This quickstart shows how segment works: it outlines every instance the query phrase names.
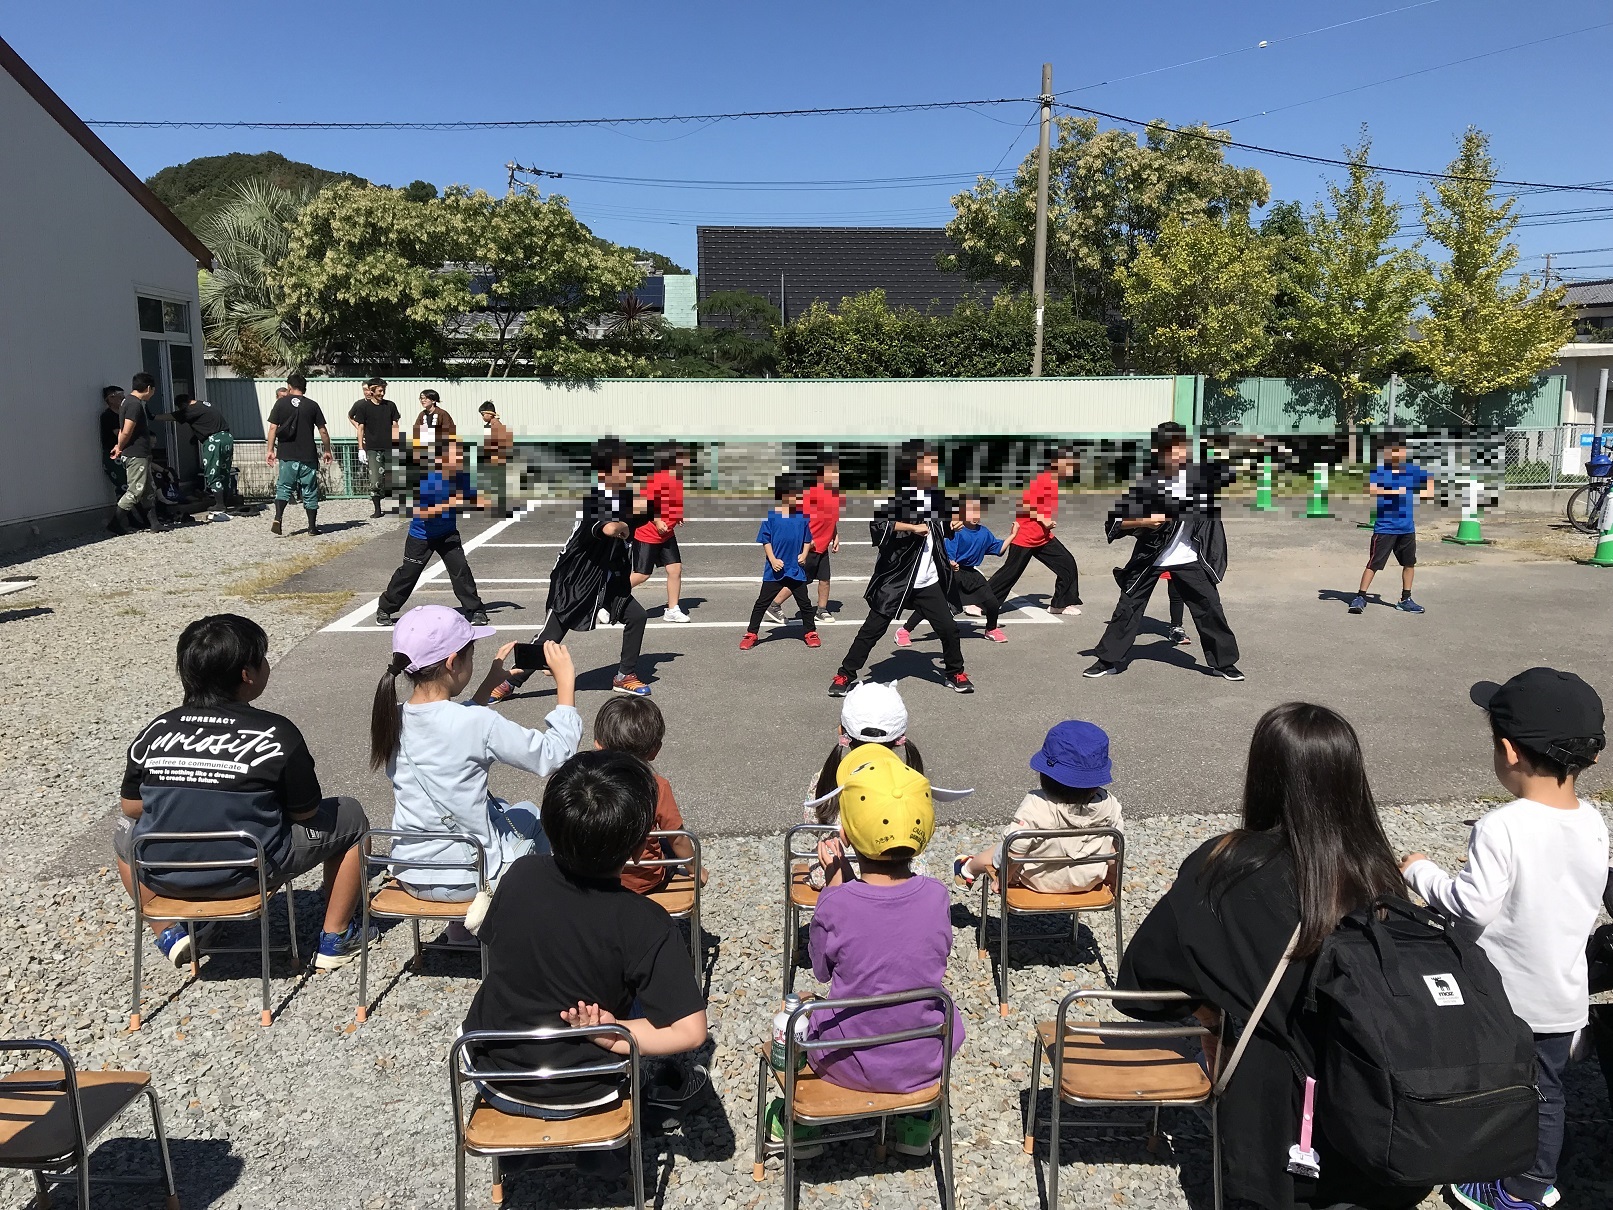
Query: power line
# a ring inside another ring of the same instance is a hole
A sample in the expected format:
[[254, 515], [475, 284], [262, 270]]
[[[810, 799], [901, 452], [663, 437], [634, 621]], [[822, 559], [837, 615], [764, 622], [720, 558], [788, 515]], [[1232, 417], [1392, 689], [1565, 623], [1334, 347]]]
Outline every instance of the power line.
[[926, 188], [972, 181], [992, 173], [952, 173], [902, 177], [781, 180], [759, 180], [637, 177], [527, 169], [517, 165], [519, 170], [554, 178], [623, 186], [711, 191], [730, 190], [745, 192], [789, 191], [813, 192]]

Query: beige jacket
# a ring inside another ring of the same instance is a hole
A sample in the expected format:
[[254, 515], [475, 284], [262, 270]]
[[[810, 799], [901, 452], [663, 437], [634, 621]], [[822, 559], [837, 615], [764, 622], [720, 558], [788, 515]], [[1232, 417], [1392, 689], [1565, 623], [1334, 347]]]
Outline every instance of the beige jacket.
[[[1016, 842], [1011, 855], [1032, 859], [1014, 866], [1014, 884], [1045, 893], [1069, 894], [1089, 890], [1103, 881], [1110, 864], [1102, 859], [1113, 853], [1113, 845], [1106, 837], [1075, 837]], [[1005, 833], [1019, 829], [1123, 828], [1120, 801], [1111, 793], [1087, 805], [1057, 804], [1034, 792], [1025, 795]], [[1087, 859], [1078, 864], [1047, 864], [1036, 859]]]

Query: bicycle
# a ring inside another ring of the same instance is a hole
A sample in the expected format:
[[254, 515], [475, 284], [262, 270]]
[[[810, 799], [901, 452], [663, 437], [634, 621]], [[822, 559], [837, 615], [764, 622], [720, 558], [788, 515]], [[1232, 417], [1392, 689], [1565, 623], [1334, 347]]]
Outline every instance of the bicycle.
[[1596, 534], [1600, 532], [1610, 483], [1604, 479], [1581, 486], [1570, 496], [1567, 506], [1567, 519], [1574, 528], [1583, 533]]

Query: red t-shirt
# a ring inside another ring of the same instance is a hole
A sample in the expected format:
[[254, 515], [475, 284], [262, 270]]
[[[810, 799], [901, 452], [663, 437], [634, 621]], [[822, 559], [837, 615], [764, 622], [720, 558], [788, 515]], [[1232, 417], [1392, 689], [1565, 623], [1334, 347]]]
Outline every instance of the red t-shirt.
[[1020, 524], [1010, 544], [1018, 547], [1035, 548], [1047, 544], [1052, 534], [1044, 524], [1028, 515], [1031, 509], [1051, 519], [1055, 517], [1058, 506], [1058, 485], [1056, 475], [1051, 471], [1046, 471], [1032, 479], [1023, 494], [1021, 508], [1015, 512]]
[[803, 496], [802, 508], [808, 519], [814, 550], [820, 554], [826, 552], [835, 534], [844, 500], [840, 493], [821, 484], [817, 484], [807, 489]]
[[[652, 830], [663, 831], [683, 829], [684, 824], [669, 783], [663, 776], [656, 774], [658, 793]], [[646, 894], [657, 889], [665, 882], [672, 867], [625, 867], [619, 877], [624, 888], [639, 894]], [[649, 839], [635, 856], [635, 860], [658, 860], [664, 856], [659, 839]]]
[[668, 528], [668, 533], [664, 533], [656, 527], [653, 520], [647, 521], [638, 527], [634, 535], [637, 540], [653, 544], [663, 544], [670, 531], [683, 520], [684, 485], [680, 478], [671, 471], [664, 470], [653, 473], [645, 484], [640, 498], [657, 506], [652, 515], [657, 516]]

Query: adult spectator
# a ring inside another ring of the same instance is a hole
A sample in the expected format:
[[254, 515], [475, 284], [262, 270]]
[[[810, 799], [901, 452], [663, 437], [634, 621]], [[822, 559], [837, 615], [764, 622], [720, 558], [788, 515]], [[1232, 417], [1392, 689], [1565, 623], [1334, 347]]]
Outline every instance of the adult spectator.
[[315, 446], [316, 430], [323, 449], [323, 462], [333, 462], [332, 446], [325, 418], [318, 403], [305, 395], [306, 379], [297, 373], [287, 376], [287, 394], [277, 399], [270, 412], [267, 436], [267, 461], [272, 466], [279, 462], [275, 493], [275, 513], [271, 528], [272, 534], [281, 535], [283, 515], [293, 489], [299, 493], [307, 516], [309, 536], [317, 536], [317, 512], [319, 500], [318, 472], [320, 458]]
[[[1181, 989], [1198, 1001], [1193, 1015], [1214, 1030], [1225, 1014], [1229, 1047], [1248, 1024], [1254, 1007], [1299, 925], [1293, 959], [1256, 1027], [1219, 1106], [1227, 1190], [1267, 1210], [1344, 1205], [1365, 1210], [1399, 1210], [1417, 1205], [1430, 1190], [1395, 1188], [1354, 1167], [1328, 1145], [1328, 1132], [1351, 1127], [1316, 1119], [1314, 1140], [1321, 1157], [1319, 1181], [1289, 1174], [1285, 1167], [1290, 1144], [1299, 1136], [1304, 1086], [1295, 1069], [1316, 1070], [1301, 1004], [1316, 954], [1344, 917], [1382, 896], [1405, 897], [1399, 870], [1377, 815], [1356, 733], [1345, 719], [1323, 706], [1295, 702], [1271, 708], [1256, 724], [1248, 754], [1241, 827], [1204, 844], [1185, 860], [1174, 882], [1135, 933], [1120, 964], [1119, 987], [1129, 990]], [[1131, 1002], [1124, 1011], [1145, 1019], [1177, 1018], [1181, 1005]], [[1214, 1036], [1204, 1039], [1213, 1070]]]
[[104, 407], [99, 417], [100, 441], [100, 454], [104, 472], [114, 487], [116, 496], [121, 497], [127, 489], [127, 480], [123, 466], [109, 455], [117, 442], [121, 427], [120, 411], [125, 395], [123, 388], [116, 386], [105, 386], [102, 393]]
[[359, 461], [367, 466], [373, 507], [372, 517], [379, 518], [382, 514], [381, 502], [391, 489], [391, 476], [399, 434], [400, 413], [395, 403], [385, 397], [387, 382], [374, 376], [362, 385], [363, 397], [352, 405], [348, 415], [357, 435]]
[[149, 419], [144, 405], [155, 395], [156, 383], [152, 375], [141, 371], [133, 376], [130, 390], [120, 404], [118, 437], [108, 452], [108, 457], [121, 465], [126, 477], [126, 487], [114, 510], [113, 525], [117, 532], [126, 533], [139, 522], [147, 501], [153, 501], [150, 510], [144, 517], [147, 526], [158, 533], [166, 528], [157, 515], [150, 466], [152, 447]]
[[[134, 840], [149, 833], [243, 831], [259, 840], [268, 865], [268, 884], [272, 889], [323, 865], [326, 909], [315, 962], [320, 969], [335, 969], [357, 957], [361, 937], [354, 917], [361, 886], [360, 838], [370, 825], [361, 806], [354, 798], [323, 798], [312, 757], [298, 728], [288, 719], [253, 706], [270, 679], [267, 634], [254, 622], [235, 614], [204, 616], [186, 627], [178, 641], [177, 666], [185, 701], [144, 726], [129, 748], [113, 845], [124, 886], [134, 894], [131, 864]], [[140, 892], [198, 899], [235, 897], [256, 890], [256, 873], [249, 869], [190, 869], [165, 872], [159, 868], [145, 876]], [[256, 855], [256, 847], [236, 841], [152, 842], [143, 846], [140, 857], [154, 862], [226, 860]], [[152, 923], [158, 946], [177, 966], [190, 960], [190, 941], [183, 926]]]
[[221, 411], [208, 402], [199, 400], [185, 393], [175, 395], [174, 410], [160, 417], [188, 426], [192, 432], [192, 441], [197, 445], [206, 488], [213, 498], [211, 521], [227, 521], [231, 518], [225, 510], [229, 500], [233, 465], [233, 436]]
[[487, 434], [483, 440], [478, 466], [479, 477], [482, 481], [481, 490], [491, 503], [493, 514], [497, 517], [505, 517], [508, 512], [509, 475], [515, 464], [514, 433], [498, 417], [496, 404], [489, 399], [479, 406], [478, 412]]
[[455, 436], [457, 432], [454, 420], [440, 405], [440, 394], [431, 388], [421, 391], [419, 398], [421, 410], [412, 426], [412, 439], [416, 448], [434, 447], [444, 439]]

